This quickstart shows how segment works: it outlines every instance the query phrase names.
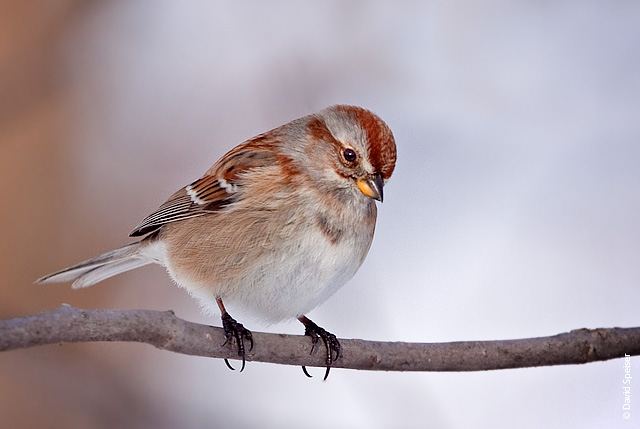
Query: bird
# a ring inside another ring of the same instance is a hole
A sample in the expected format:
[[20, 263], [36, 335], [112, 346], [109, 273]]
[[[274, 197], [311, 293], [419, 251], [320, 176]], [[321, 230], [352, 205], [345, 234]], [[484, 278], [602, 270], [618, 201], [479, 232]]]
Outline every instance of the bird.
[[[266, 324], [295, 319], [304, 325], [306, 335], [312, 338], [311, 354], [316, 351], [321, 339], [326, 350], [324, 380], [328, 377], [332, 365], [340, 356], [341, 348], [336, 336], [312, 322], [306, 314], [325, 301], [355, 275], [365, 259], [373, 239], [377, 215], [376, 201], [383, 202], [383, 189], [395, 169], [397, 153], [393, 133], [381, 118], [367, 109], [349, 105], [333, 105], [248, 139], [227, 152], [201, 177], [173, 194], [129, 233], [140, 240], [38, 279], [35, 283], [58, 283], [71, 281], [74, 289], [87, 287], [120, 273], [154, 263], [163, 266], [177, 285], [187, 290], [207, 314], [220, 311], [226, 342], [235, 343], [244, 370], [247, 347], [251, 350], [254, 344], [251, 332], [229, 314], [227, 306], [241, 309]], [[311, 377], [303, 365], [304, 374]]]

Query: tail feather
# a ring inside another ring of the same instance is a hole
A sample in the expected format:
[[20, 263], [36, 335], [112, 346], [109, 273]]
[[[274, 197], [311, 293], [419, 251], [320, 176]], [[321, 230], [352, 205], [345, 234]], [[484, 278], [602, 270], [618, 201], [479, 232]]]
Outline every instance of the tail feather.
[[88, 287], [108, 278], [123, 272], [155, 262], [160, 262], [158, 258], [148, 254], [148, 252], [144, 252], [145, 248], [149, 247], [148, 243], [137, 242], [105, 253], [62, 270], [48, 275], [36, 280], [36, 283], [57, 283], [73, 281], [72, 285], [73, 289]]

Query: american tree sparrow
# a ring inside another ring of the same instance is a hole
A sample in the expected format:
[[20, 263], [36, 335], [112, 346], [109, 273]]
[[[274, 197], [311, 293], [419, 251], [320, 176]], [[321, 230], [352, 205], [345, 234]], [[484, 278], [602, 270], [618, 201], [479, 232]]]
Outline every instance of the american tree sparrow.
[[314, 323], [304, 315], [330, 297], [354, 275], [365, 259], [373, 238], [377, 212], [375, 200], [382, 202], [384, 185], [395, 169], [396, 147], [391, 130], [378, 116], [360, 107], [337, 105], [296, 120], [248, 140], [229, 151], [199, 179], [175, 193], [131, 232], [132, 237], [146, 236], [140, 240], [42, 278], [36, 282], [45, 283], [73, 281], [73, 288], [83, 288], [120, 273], [152, 263], [163, 265], [173, 280], [191, 294], [205, 310], [220, 309], [227, 342], [235, 340], [244, 370], [245, 358], [245, 341], [253, 348], [252, 333], [230, 316], [223, 303], [245, 309], [265, 322], [275, 322], [296, 317], [305, 327], [305, 334], [312, 338], [314, 352], [321, 338], [326, 348], [326, 379], [333, 361], [340, 356], [340, 345], [335, 336]]

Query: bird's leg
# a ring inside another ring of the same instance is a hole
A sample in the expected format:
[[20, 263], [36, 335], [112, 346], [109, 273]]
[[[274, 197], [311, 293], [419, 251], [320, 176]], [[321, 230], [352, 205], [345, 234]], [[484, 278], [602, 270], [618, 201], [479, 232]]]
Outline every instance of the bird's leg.
[[[297, 319], [305, 326], [305, 335], [312, 337], [312, 344], [311, 355], [316, 351], [320, 339], [322, 339], [326, 349], [326, 356], [325, 360], [326, 366], [326, 370], [324, 380], [326, 380], [329, 374], [333, 362], [339, 358], [341, 350], [340, 344], [335, 335], [318, 326], [305, 316], [301, 316]], [[307, 371], [305, 366], [302, 366], [303, 371], [308, 377], [312, 377]]]
[[[216, 301], [220, 309], [223, 328], [226, 336], [226, 340], [223, 346], [235, 339], [238, 350], [238, 355], [242, 360], [242, 365], [240, 371], [241, 373], [245, 367], [245, 348], [244, 341], [246, 340], [250, 342], [249, 351], [253, 349], [253, 340], [251, 332], [229, 315], [224, 306], [222, 300], [218, 297]], [[234, 369], [226, 358], [224, 360], [229, 369], [234, 370]]]

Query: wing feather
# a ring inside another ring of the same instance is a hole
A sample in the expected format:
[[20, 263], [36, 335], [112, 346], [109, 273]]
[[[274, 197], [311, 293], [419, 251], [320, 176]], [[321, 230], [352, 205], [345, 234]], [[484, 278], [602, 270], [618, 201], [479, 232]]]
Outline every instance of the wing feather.
[[234, 148], [219, 160], [204, 176], [176, 192], [155, 211], [148, 216], [131, 232], [129, 236], [141, 236], [156, 230], [165, 224], [207, 214], [223, 209], [232, 204], [242, 186], [243, 180], [247, 173], [252, 170], [271, 165], [277, 161], [277, 157], [273, 151], [266, 135], [261, 135]]

